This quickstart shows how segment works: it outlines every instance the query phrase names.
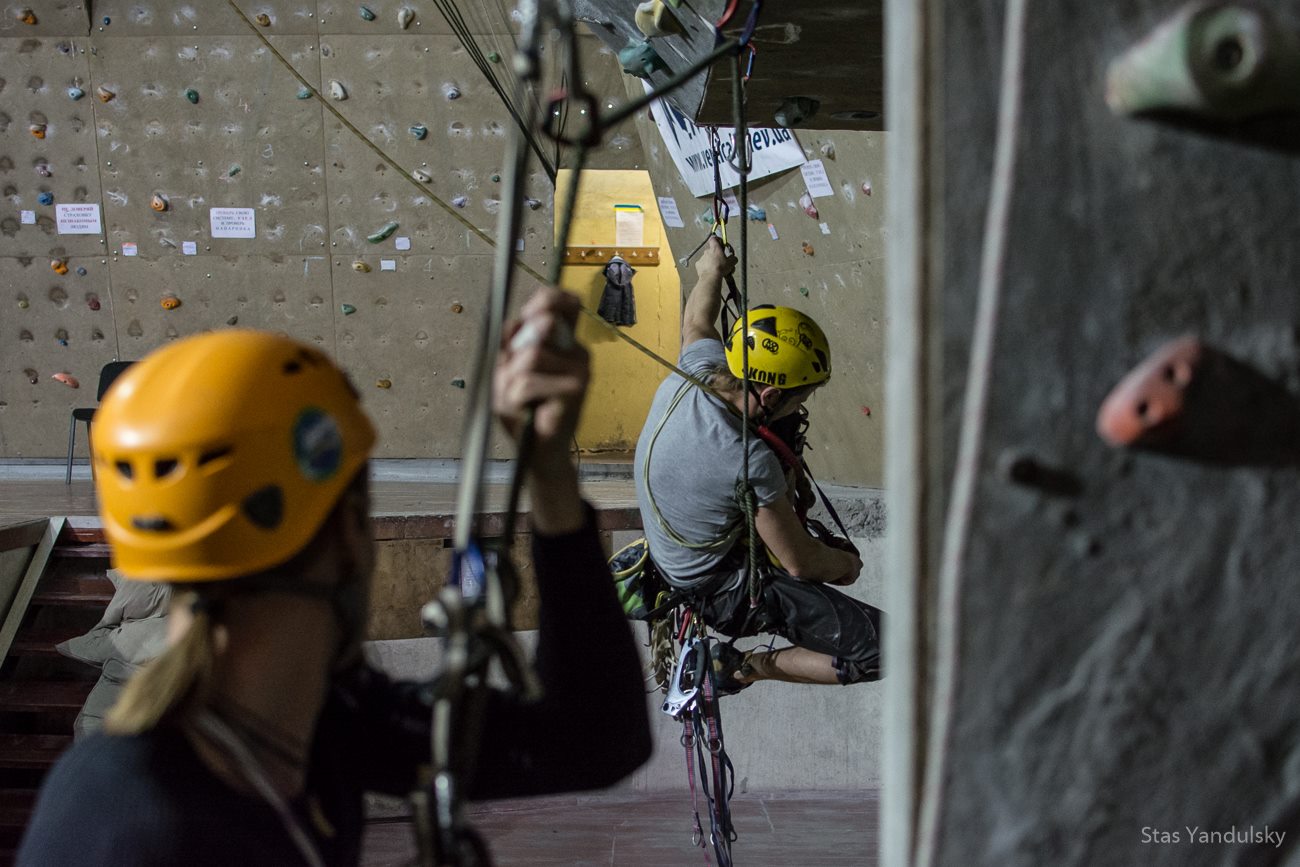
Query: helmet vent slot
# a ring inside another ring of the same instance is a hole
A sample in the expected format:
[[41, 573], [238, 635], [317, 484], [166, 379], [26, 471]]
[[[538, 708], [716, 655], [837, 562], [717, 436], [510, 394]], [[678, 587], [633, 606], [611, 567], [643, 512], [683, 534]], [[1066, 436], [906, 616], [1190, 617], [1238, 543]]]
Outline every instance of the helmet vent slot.
[[142, 531], [155, 532], [166, 532], [174, 530], [174, 527], [170, 521], [164, 517], [160, 516], [133, 516], [132, 523], [135, 528]]
[[230, 454], [234, 450], [229, 446], [221, 446], [203, 452], [199, 457], [197, 463], [197, 467], [202, 467], [210, 463]]
[[257, 490], [245, 498], [242, 504], [242, 509], [249, 520], [258, 527], [269, 530], [274, 529], [279, 526], [283, 518], [283, 491], [278, 485], [271, 485]]
[[119, 475], [126, 479], [130, 480], [133, 479], [133, 468], [130, 462], [122, 460], [123, 461], [116, 461], [114, 465]]
[[297, 374], [301, 371], [302, 367], [301, 363], [296, 359], [285, 362], [282, 368], [283, 372], [287, 375]]
[[179, 461], [173, 457], [166, 459], [159, 459], [154, 462], [154, 474], [156, 479], [161, 479], [166, 477], [175, 471], [179, 465]]

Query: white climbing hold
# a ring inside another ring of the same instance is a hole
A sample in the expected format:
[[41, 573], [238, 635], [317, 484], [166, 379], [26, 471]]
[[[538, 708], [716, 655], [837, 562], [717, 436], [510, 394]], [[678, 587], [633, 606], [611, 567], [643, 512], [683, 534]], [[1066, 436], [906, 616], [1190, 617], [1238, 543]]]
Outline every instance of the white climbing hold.
[[446, 99], [453, 100], [460, 98], [461, 94], [459, 89], [455, 84], [447, 83], [442, 86], [442, 92]]
[[805, 192], [799, 200], [799, 205], [809, 217], [816, 219], [819, 218], [819, 212], [814, 203], [810, 193]]
[[414, 20], [415, 14], [414, 10], [408, 7], [402, 7], [398, 13], [398, 23], [401, 30], [406, 30]]
[[834, 159], [836, 152], [834, 142], [826, 142], [820, 147], [820, 152], [825, 158]]
[[337, 80], [331, 80], [329, 83], [329, 91], [331, 98], [337, 101], [341, 101], [347, 99], [347, 92], [342, 83]]
[[419, 169], [412, 170], [412, 175], [418, 182], [426, 184], [432, 182], [432, 176], [428, 173]]
[[450, 201], [456, 208], [464, 208], [468, 203], [468, 198], [463, 195], [457, 195]]

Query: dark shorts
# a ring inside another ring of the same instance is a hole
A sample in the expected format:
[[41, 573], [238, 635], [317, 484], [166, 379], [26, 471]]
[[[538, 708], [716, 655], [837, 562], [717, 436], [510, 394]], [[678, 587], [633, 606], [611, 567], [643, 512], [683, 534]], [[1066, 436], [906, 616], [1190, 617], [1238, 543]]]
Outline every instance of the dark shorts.
[[771, 569], [757, 608], [751, 618], [748, 590], [743, 581], [723, 580], [721, 586], [738, 585], [707, 596], [701, 608], [706, 623], [720, 633], [733, 638], [768, 632], [783, 637], [799, 647], [832, 656], [841, 684], [879, 680], [881, 613], [879, 609], [851, 597], [833, 586], [800, 580], [779, 569]]

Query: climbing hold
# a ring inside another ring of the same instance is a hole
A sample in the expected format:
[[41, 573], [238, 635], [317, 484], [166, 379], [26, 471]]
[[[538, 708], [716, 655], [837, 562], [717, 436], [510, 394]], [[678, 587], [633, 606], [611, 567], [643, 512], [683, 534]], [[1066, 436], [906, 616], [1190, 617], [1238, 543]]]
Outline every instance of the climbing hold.
[[51, 260], [50, 267], [55, 273], [61, 276], [67, 274], [69, 269], [65, 259], [56, 258], [56, 259]]
[[38, 176], [47, 178], [51, 176], [51, 172], [47, 164], [43, 163], [35, 165], [35, 171]]
[[810, 257], [815, 255], [815, 250], [812, 244], [806, 241], [802, 242], [802, 251], [805, 255]]
[[34, 338], [30, 330], [22, 329], [19, 334], [19, 340], [22, 342], [32, 342]]
[[303, 100], [310, 99], [313, 95], [312, 91], [309, 87], [301, 86], [296, 95], [296, 99]]
[[114, 99], [116, 95], [115, 92], [101, 85], [102, 86], [97, 87], [95, 92], [98, 99], [103, 103], [107, 103]]
[[101, 303], [97, 295], [91, 293], [86, 296], [87, 304], [90, 310], [97, 311], [101, 309]]
[[229, 177], [233, 177], [239, 174], [242, 170], [241, 166], [237, 164], [233, 164], [228, 170], [227, 175]]
[[49, 192], [43, 192], [38, 195], [37, 200], [39, 204], [48, 206], [54, 202], [53, 194]]
[[820, 107], [820, 103], [818, 100], [800, 96], [787, 98], [774, 114], [774, 120], [777, 125], [783, 128], [793, 128], [801, 125], [815, 115]]
[[271, 26], [272, 21], [269, 15], [265, 13], [259, 13], [255, 18], [255, 20], [260, 26], [267, 27]]
[[181, 300], [173, 295], [167, 295], [161, 301], [161, 306], [166, 310], [173, 310], [181, 306]]
[[341, 312], [345, 315], [353, 315], [356, 311], [356, 307], [350, 304], [341, 304]]
[[495, 51], [491, 51], [487, 56], [489, 61], [492, 63], [500, 63], [501, 59], [500, 53]]
[[819, 212], [810, 193], [805, 192], [799, 200], [799, 205], [809, 217], [816, 219], [819, 218]]
[[87, 270], [85, 267], [79, 266], [76, 270], [77, 275], [83, 277], [87, 275]]
[[18, 10], [17, 17], [20, 22], [27, 25], [35, 25], [38, 20], [33, 10], [29, 8]]
[[97, 328], [92, 328], [91, 335], [91, 341], [100, 341], [104, 339], [104, 335], [101, 329]]
[[368, 273], [372, 270], [369, 264], [361, 260], [357, 260], [352, 263], [353, 270], [359, 273]]
[[166, 212], [169, 208], [169, 201], [163, 194], [154, 194], [151, 200], [151, 208], [157, 212]]
[[185, 98], [192, 104], [197, 104], [199, 101], [199, 93], [194, 88], [189, 88], [184, 91]]
[[229, 326], [235, 326], [238, 322], [238, 315], [233, 315], [226, 320], [226, 324]]
[[412, 175], [418, 182], [426, 184], [432, 182], [432, 176], [428, 173], [420, 169], [412, 170]]
[[363, 5], [359, 7], [359, 14], [362, 19], [366, 21], [373, 21], [377, 18], [374, 12], [366, 6]]
[[451, 380], [451, 385], [456, 388], [463, 389], [465, 388], [465, 379], [458, 377]]
[[329, 83], [329, 91], [331, 98], [337, 101], [341, 101], [347, 99], [347, 92], [342, 83], [337, 80], [331, 80]]
[[1191, 386], [1213, 355], [1201, 341], [1189, 335], [1166, 344], [1122, 379], [1104, 400], [1096, 419], [1096, 432], [1111, 446], [1146, 446], [1178, 432], [1186, 415]]
[[538, 210], [543, 204], [541, 200], [529, 197], [525, 199], [525, 205], [531, 210]]
[[501, 179], [500, 174], [494, 173], [490, 176], [490, 180], [494, 183], [499, 183]]
[[464, 208], [468, 203], [468, 198], [463, 195], [459, 195], [452, 198], [451, 203], [458, 208]]
[[61, 328], [56, 330], [55, 337], [57, 343], [61, 346], [65, 347], [69, 345], [69, 337], [68, 332], [64, 329]]
[[1300, 39], [1265, 8], [1242, 3], [1204, 2], [1187, 4], [1109, 66], [1105, 100], [1114, 113], [1129, 116], [1154, 111], [1175, 111], [1215, 121], [1234, 121], [1281, 111], [1300, 111], [1300, 97], [1293, 84], [1300, 73]]
[[871, 197], [873, 190], [871, 182], [869, 178], [868, 180], [864, 181], [861, 188], [864, 194]]
[[415, 14], [414, 10], [408, 7], [402, 7], [398, 12], [398, 22], [400, 30], [406, 30], [415, 18]]
[[863, 405], [861, 407], [861, 411], [864, 416], [869, 417], [872, 415], [872, 411], [869, 406]]
[[71, 100], [76, 101], [84, 97], [85, 91], [81, 88], [77, 86], [72, 86], [67, 89], [67, 95]]
[[376, 383], [376, 387], [383, 389], [390, 389], [392, 385], [391, 380], [386, 378], [382, 378], [384, 379], [379, 379]]
[[414, 124], [409, 129], [410, 133], [418, 140], [424, 140], [428, 134], [428, 129], [426, 125], [422, 124]]
[[747, 218], [754, 221], [766, 222], [767, 216], [765, 209], [756, 205], [748, 205], [747, 210]]
[[455, 100], [460, 98], [461, 94], [460, 90], [456, 85], [449, 83], [445, 83], [442, 87], [442, 92], [445, 98], [449, 100]]
[[649, 41], [643, 41], [629, 40], [628, 44], [617, 53], [622, 68], [625, 73], [641, 78], [648, 78], [654, 71], [667, 71], [667, 66]]
[[367, 241], [372, 244], [377, 244], [383, 241], [393, 234], [393, 232], [400, 226], [396, 220], [387, 224], [371, 234], [367, 236]]
[[670, 35], [679, 35], [684, 32], [682, 26], [672, 14], [668, 12], [664, 0], [648, 0], [637, 5], [634, 17], [635, 24], [646, 38]]
[[454, 302], [450, 307], [451, 312], [455, 314], [459, 314], [463, 312], [464, 308], [459, 302]]
[[803, 297], [809, 297], [809, 291], [806, 287], [802, 286], [798, 288], [800, 293]]
[[823, 157], [830, 159], [834, 159], [836, 154], [835, 146], [833, 142], [826, 142], [821, 146], [820, 151]]
[[20, 309], [28, 309], [30, 305], [28, 299], [24, 296], [20, 294], [17, 304]]
[[107, 26], [111, 24], [111, 18], [108, 16], [103, 16], [102, 21], [103, 25]]
[[63, 372], [59, 373], [53, 374], [51, 378], [64, 384], [74, 389], [79, 388], [79, 381], [69, 373]]
[[30, 133], [37, 139], [44, 139], [46, 136], [47, 125], [43, 123], [34, 123], [29, 126]]
[[30, 384], [34, 385], [38, 384], [39, 380], [38, 372], [32, 368], [24, 368], [24, 373], [27, 377]]

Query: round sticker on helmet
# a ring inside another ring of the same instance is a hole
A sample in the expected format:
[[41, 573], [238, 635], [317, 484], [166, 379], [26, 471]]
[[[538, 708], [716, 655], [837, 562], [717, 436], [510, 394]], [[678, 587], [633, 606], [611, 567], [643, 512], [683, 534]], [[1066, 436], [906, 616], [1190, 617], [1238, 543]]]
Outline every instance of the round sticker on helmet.
[[343, 441], [338, 425], [332, 417], [321, 409], [310, 407], [300, 413], [293, 427], [293, 441], [295, 458], [301, 473], [310, 480], [318, 482], [327, 480], [337, 472], [342, 462]]

